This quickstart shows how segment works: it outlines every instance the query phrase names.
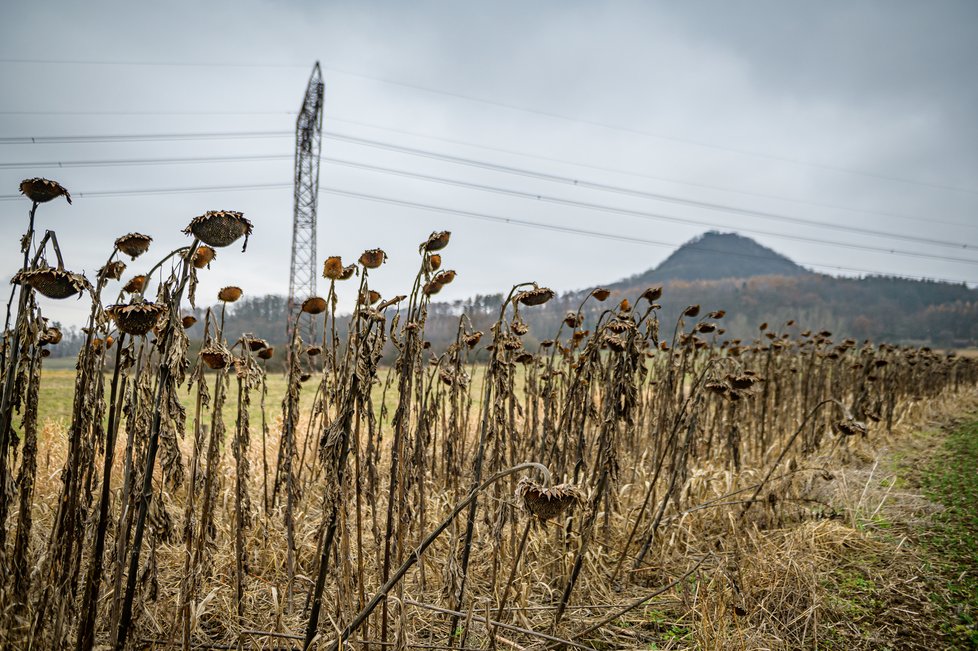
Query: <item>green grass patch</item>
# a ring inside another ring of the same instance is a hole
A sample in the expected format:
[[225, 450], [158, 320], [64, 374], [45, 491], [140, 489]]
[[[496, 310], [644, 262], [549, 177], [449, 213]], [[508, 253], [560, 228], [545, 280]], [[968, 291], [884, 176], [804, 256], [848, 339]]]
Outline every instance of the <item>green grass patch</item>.
[[934, 567], [947, 580], [945, 593], [933, 595], [935, 599], [948, 615], [944, 628], [959, 649], [978, 649], [978, 546], [978, 422], [972, 422], [949, 433], [937, 457], [924, 474], [922, 483], [929, 498], [944, 505], [945, 509], [934, 517], [933, 525], [922, 536], [923, 544], [933, 557]]

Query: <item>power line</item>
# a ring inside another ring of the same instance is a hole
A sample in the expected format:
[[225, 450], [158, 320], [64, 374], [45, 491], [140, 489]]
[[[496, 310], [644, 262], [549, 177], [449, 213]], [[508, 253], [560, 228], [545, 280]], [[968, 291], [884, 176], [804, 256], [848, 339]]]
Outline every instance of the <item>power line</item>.
[[324, 135], [330, 139], [438, 160], [455, 164], [464, 165], [588, 189], [677, 204], [697, 208], [739, 214], [745, 216], [868, 235], [961, 248], [969, 248], [968, 244], [898, 234], [853, 226], [834, 224], [771, 212], [752, 209], [652, 192], [521, 168], [399, 145], [369, 139], [330, 132]]
[[11, 64], [70, 65], [99, 65], [120, 66], [183, 67], [215, 67], [238, 68], [295, 68], [308, 69], [308, 64], [274, 63], [263, 63], [257, 62], [247, 63], [225, 62], [161, 62], [139, 61], [85, 60], [60, 59], [12, 58], [2, 58], [0, 63]]
[[[923, 218], [889, 212], [807, 200], [687, 181], [641, 173], [626, 169], [585, 163], [449, 138], [442, 137], [331, 116], [330, 122], [338, 122], [456, 145], [551, 162], [604, 172], [626, 175], [638, 178], [753, 197], [782, 201], [815, 207], [897, 219], [960, 227], [975, 227], [971, 224], [930, 218]], [[203, 112], [199, 113], [163, 112], [79, 112], [64, 111], [48, 113], [62, 115], [76, 114], [87, 115], [237, 115], [260, 114], [265, 112]], [[78, 136], [62, 137], [56, 136], [45, 139], [25, 137], [0, 138], [0, 144], [35, 144], [96, 142], [95, 137]], [[249, 132], [230, 132], [218, 134], [201, 134], [202, 139], [217, 139], [246, 138]], [[288, 132], [256, 132], [256, 137], [265, 138], [292, 135]], [[104, 136], [115, 141], [137, 140], [140, 136]], [[150, 140], [164, 140], [161, 133], [144, 138]], [[180, 140], [193, 140], [188, 134], [177, 134]], [[294, 112], [283, 112], [294, 116]]]
[[[635, 218], [717, 228], [724, 228], [728, 225], [708, 221], [634, 210], [575, 200], [463, 181], [436, 176], [328, 157], [324, 157], [323, 161], [366, 171], [375, 172], [499, 194], [525, 199], [545, 202], [564, 206], [611, 213]], [[739, 227], [738, 231], [816, 244], [834, 246], [894, 255], [899, 255], [978, 265], [977, 260], [850, 243], [804, 236], [787, 234], [751, 228]]]
[[276, 160], [294, 160], [294, 154], [275, 154], [259, 155], [242, 155], [220, 156], [131, 159], [62, 161], [52, 161], [29, 163], [0, 163], [0, 169], [75, 168], [98, 167], [135, 166], [223, 163], [263, 161]]
[[[675, 250], [680, 244], [558, 225], [546, 224], [515, 218], [495, 216], [483, 213], [426, 204], [320, 185], [320, 191], [334, 195], [447, 214], [485, 221], [516, 225], [596, 238], [671, 248]], [[293, 183], [266, 183], [260, 184], [208, 186], [185, 188], [163, 188], [132, 190], [74, 192], [75, 197], [113, 197], [242, 191], [253, 191], [292, 188]], [[927, 281], [936, 281], [957, 284], [973, 284], [977, 281], [891, 273], [863, 268], [799, 261], [802, 266]], [[0, 201], [9, 201], [23, 199], [20, 195], [0, 195]], [[730, 253], [743, 257], [764, 258], [764, 256], [745, 253]], [[699, 250], [726, 254], [731, 252], [702, 248]]]
[[0, 144], [8, 145], [29, 144], [73, 144], [115, 142], [141, 142], [174, 140], [181, 141], [234, 139], [256, 139], [290, 137], [294, 135], [291, 131], [246, 131], [244, 132], [231, 132], [148, 134], [113, 134], [91, 135], [45, 136], [22, 136], [0, 137]]
[[35, 111], [13, 110], [1, 110], [0, 115], [29, 115], [62, 116], [72, 115], [85, 116], [126, 116], [130, 115], [143, 116], [151, 115], [198, 116], [210, 115], [219, 116], [252, 115], [284, 115], [295, 116], [297, 112], [284, 110], [276, 111], [151, 111]]
[[[892, 182], [909, 184], [941, 190], [973, 194], [978, 194], [978, 190], [889, 175], [871, 171], [825, 164], [684, 138], [657, 133], [631, 127], [577, 117], [499, 101], [373, 75], [364, 74], [333, 66], [323, 66], [324, 70], [381, 83], [444, 96], [567, 122], [582, 124], [603, 129], [704, 148], [838, 173], [862, 176]], [[17, 59], [0, 59], [0, 63], [29, 64], [47, 64], [188, 67], [287, 68], [300, 67], [299, 64], [274, 63], [269, 64], [200, 63], [188, 62], [125, 62], [97, 60]]]
[[[323, 136], [334, 140], [463, 165], [578, 187], [687, 206], [800, 225], [918, 243], [962, 249], [976, 248], [971, 244], [869, 229], [856, 226], [834, 224], [775, 213], [639, 190], [446, 154], [333, 132], [325, 132]], [[363, 164], [327, 157], [328, 162], [384, 173], [404, 175], [431, 181], [595, 210], [610, 211], [628, 216], [723, 228], [726, 224], [629, 210], [482, 185]], [[290, 159], [291, 156], [242, 156], [142, 159], [129, 159], [105, 161], [68, 161], [34, 165], [57, 167], [73, 167], [196, 163], [277, 160]], [[760, 229], [742, 228], [747, 232], [802, 241], [917, 257], [934, 258], [974, 264], [978, 261], [834, 241], [798, 235], [788, 235]], [[0, 169], [25, 167], [30, 164], [7, 163], [0, 165]]]
[[625, 175], [635, 178], [663, 182], [691, 187], [793, 203], [815, 207], [913, 221], [921, 221], [933, 224], [967, 227], [973, 225], [930, 218], [923, 218], [883, 211], [819, 202], [796, 198], [700, 183], [653, 175], [617, 167], [598, 165], [499, 147], [390, 127], [381, 126], [355, 120], [331, 116], [329, 121], [344, 123], [366, 128], [394, 133], [461, 146], [567, 165], [603, 172]]

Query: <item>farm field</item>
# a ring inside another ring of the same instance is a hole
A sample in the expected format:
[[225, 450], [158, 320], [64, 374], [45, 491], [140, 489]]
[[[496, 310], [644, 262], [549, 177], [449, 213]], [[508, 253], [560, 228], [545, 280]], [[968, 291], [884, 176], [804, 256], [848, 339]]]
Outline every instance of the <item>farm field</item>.
[[[530, 280], [510, 287], [492, 324], [480, 331], [461, 313], [454, 343], [436, 351], [424, 336], [432, 298], [452, 282], [450, 231], [434, 231], [417, 246], [416, 275], [404, 280], [405, 294], [386, 298], [371, 287], [371, 276], [389, 259], [382, 249], [367, 249], [350, 265], [333, 255], [324, 262], [325, 295], [308, 297], [294, 314], [284, 373], [265, 373], [272, 349], [260, 338], [224, 331], [223, 306], [204, 314], [203, 341], [190, 342], [196, 318], [184, 314], [184, 293], [220, 249], [250, 236], [253, 226], [240, 212], [211, 211], [190, 220], [187, 245], [165, 255], [151, 274], [125, 279], [119, 258], [146, 255], [152, 238], [134, 232], [119, 238], [93, 281], [42, 261], [62, 254], [51, 230], [15, 279], [17, 310], [4, 340], [0, 456], [0, 558], [6, 570], [0, 595], [0, 644], [12, 648], [494, 649], [965, 648], [974, 641], [973, 520], [973, 433], [978, 411], [978, 358], [919, 348], [856, 341], [795, 323], [759, 324], [752, 340], [723, 339], [725, 311], [718, 306], [687, 305], [675, 321], [660, 321], [664, 288], [653, 285], [624, 298], [595, 287], [549, 332], [530, 332], [527, 315], [556, 298], [555, 291]], [[88, 326], [74, 369], [42, 368], [63, 334], [43, 319], [40, 299], [87, 298]], [[64, 196], [61, 186], [37, 179], [24, 181], [28, 197]], [[241, 298], [242, 288], [226, 285], [216, 296], [224, 307]], [[309, 346], [298, 336], [308, 324], [328, 337]], [[340, 294], [356, 298], [348, 321], [337, 309]], [[396, 362], [380, 364], [392, 347]]]

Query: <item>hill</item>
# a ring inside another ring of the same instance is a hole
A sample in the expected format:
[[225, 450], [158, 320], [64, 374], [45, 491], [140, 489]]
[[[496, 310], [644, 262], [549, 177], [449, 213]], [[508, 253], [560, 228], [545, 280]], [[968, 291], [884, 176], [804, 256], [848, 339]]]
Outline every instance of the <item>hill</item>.
[[673, 280], [716, 280], [730, 278], [746, 278], [758, 276], [798, 276], [811, 273], [785, 256], [761, 245], [752, 239], [733, 233], [711, 231], [703, 234], [681, 246], [658, 266], [617, 283], [611, 287], [626, 287], [654, 283], [658, 284]]

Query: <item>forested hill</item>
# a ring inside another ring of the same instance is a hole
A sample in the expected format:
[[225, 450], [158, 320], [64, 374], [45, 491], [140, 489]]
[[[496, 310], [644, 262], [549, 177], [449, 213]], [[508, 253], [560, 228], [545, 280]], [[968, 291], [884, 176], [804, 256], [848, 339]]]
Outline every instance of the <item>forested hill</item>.
[[630, 287], [638, 285], [659, 284], [672, 280], [713, 280], [729, 278], [745, 278], [759, 276], [797, 276], [811, 273], [788, 258], [746, 237], [733, 233], [709, 231], [683, 245], [658, 266], [614, 284], [609, 287]]

